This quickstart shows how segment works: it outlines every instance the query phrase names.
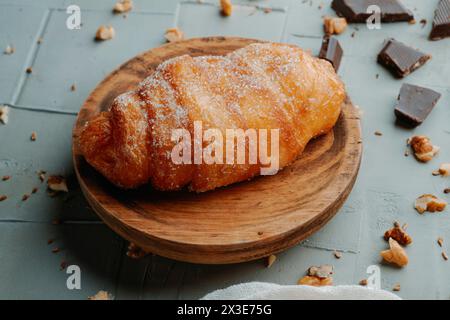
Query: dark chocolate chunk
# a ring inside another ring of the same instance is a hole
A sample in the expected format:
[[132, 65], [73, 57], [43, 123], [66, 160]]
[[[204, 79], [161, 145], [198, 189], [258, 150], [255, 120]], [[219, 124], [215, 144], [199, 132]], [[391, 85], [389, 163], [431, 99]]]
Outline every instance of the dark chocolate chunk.
[[441, 96], [441, 94], [430, 89], [408, 84], [403, 84], [400, 90], [397, 103], [395, 107], [395, 114], [399, 123], [411, 127], [415, 127], [421, 124], [432, 110], [435, 105]]
[[343, 51], [338, 41], [335, 37], [330, 37], [329, 35], [325, 35], [322, 41], [322, 45], [319, 54], [319, 58], [324, 59], [330, 62], [333, 66], [336, 72], [338, 71], [341, 61], [343, 55]]
[[426, 63], [432, 56], [427, 54], [408, 46], [394, 39], [388, 39], [385, 46], [378, 55], [378, 62], [390, 70], [393, 75], [399, 78], [403, 78]]
[[413, 13], [402, 5], [398, 0], [333, 0], [331, 7], [335, 10], [338, 15], [346, 18], [347, 22], [360, 23], [365, 23], [369, 17], [374, 13], [370, 12], [366, 12], [369, 6], [376, 5], [381, 9], [380, 17], [382, 22], [391, 22], [412, 21], [414, 18]]
[[429, 38], [432, 40], [439, 40], [450, 36], [450, 0], [440, 0], [436, 9], [435, 14], [433, 21], [432, 28]]

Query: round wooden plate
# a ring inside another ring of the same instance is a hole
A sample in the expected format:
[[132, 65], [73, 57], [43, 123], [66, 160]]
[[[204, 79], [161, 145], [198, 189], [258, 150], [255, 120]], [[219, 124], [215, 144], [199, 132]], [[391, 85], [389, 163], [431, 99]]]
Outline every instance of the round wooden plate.
[[201, 194], [191, 193], [187, 191], [173, 192], [158, 192], [147, 186], [131, 191], [120, 190], [112, 185], [85, 162], [77, 148], [77, 138], [79, 130], [85, 122], [101, 111], [107, 109], [116, 96], [134, 87], [143, 79], [152, 73], [162, 61], [185, 53], [193, 56], [206, 55], [222, 55], [257, 41], [252, 39], [213, 37], [193, 39], [166, 45], [148, 51], [130, 60], [113, 72], [95, 88], [81, 108], [74, 130], [73, 156], [76, 174], [85, 196], [92, 207], [108, 226], [124, 238], [153, 253], [170, 258], [197, 263], [217, 264], [241, 262], [261, 258], [284, 250], [300, 242], [320, 228], [335, 215], [351, 191], [358, 172], [362, 153], [360, 123], [355, 107], [347, 100], [333, 132], [311, 141], [303, 154], [295, 163], [273, 176], [265, 176]]

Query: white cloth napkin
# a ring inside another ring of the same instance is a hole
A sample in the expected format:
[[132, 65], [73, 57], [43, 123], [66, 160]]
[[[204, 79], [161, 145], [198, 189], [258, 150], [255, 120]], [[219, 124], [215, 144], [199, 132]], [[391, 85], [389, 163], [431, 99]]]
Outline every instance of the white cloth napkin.
[[261, 299], [274, 300], [401, 300], [398, 296], [390, 292], [383, 290], [371, 289], [366, 287], [351, 285], [317, 287], [301, 285], [280, 285], [271, 283], [255, 282], [250, 282], [231, 286], [224, 289], [214, 291], [201, 298], [207, 300], [257, 300]]

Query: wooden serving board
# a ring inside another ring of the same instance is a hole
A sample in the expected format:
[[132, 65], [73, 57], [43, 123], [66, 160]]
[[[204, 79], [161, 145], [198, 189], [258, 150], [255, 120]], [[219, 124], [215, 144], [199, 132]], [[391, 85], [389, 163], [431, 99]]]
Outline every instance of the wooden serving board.
[[351, 191], [358, 172], [362, 153], [360, 123], [356, 108], [348, 101], [344, 104], [341, 116], [332, 132], [310, 142], [302, 156], [293, 164], [273, 176], [265, 176], [201, 194], [191, 193], [187, 191], [171, 192], [154, 191], [149, 185], [133, 191], [120, 190], [112, 185], [84, 161], [77, 148], [78, 132], [85, 122], [103, 110], [107, 110], [116, 96], [134, 87], [143, 79], [152, 73], [160, 63], [167, 59], [184, 54], [195, 56], [204, 55], [222, 55], [257, 41], [253, 39], [213, 37], [193, 39], [166, 45], [148, 51], [132, 59], [121, 66], [100, 83], [90, 95], [80, 111], [74, 130], [73, 156], [76, 174], [85, 196], [92, 207], [108, 226], [124, 238], [155, 254], [179, 260], [197, 263], [215, 264], [234, 263], [257, 259], [282, 251], [297, 244], [318, 230], [335, 215]]

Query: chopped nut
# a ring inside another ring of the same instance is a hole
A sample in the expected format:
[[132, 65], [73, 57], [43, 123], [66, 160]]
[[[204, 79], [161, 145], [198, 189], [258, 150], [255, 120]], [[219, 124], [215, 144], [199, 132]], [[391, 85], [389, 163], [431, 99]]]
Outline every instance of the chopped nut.
[[383, 135], [382, 132], [378, 131], [376, 131], [373, 133], [377, 136], [382, 136]]
[[49, 239], [47, 242], [48, 245], [52, 244], [54, 241], [54, 239]]
[[336, 259], [340, 259], [342, 257], [342, 253], [338, 251], [335, 250], [333, 253]]
[[106, 291], [101, 290], [93, 296], [88, 297], [88, 300], [112, 300], [112, 296]]
[[272, 12], [272, 8], [267, 7], [263, 9], [263, 12], [267, 14]]
[[56, 253], [60, 252], [60, 249], [57, 247], [52, 249], [52, 253]]
[[31, 134], [30, 139], [32, 141], [36, 141], [37, 137], [37, 133], [33, 131]]
[[0, 122], [4, 124], [7, 124], [9, 119], [9, 107], [7, 106], [0, 105]]
[[72, 84], [70, 88], [71, 91], [76, 91], [76, 85], [74, 84]]
[[68, 192], [68, 189], [65, 178], [61, 176], [50, 176], [47, 181], [48, 188], [52, 191], [57, 192]]
[[323, 20], [325, 33], [328, 34], [340, 34], [345, 31], [346, 27], [347, 27], [347, 23], [345, 18], [331, 17], [326, 16]]
[[63, 270], [67, 268], [68, 263], [66, 261], [62, 261], [60, 264], [60, 269]]
[[109, 40], [115, 37], [115, 31], [113, 27], [111, 26], [107, 26], [101, 25], [98, 29], [95, 36], [95, 39], [99, 41]]
[[360, 281], [359, 284], [359, 285], [363, 286], [367, 286], [368, 282], [368, 280], [366, 279], [364, 279]]
[[42, 36], [41, 38], [40, 36], [37, 41], [37, 44], [42, 44], [43, 40]]
[[405, 251], [399, 244], [395, 239], [389, 238], [389, 243], [390, 249], [382, 251], [380, 254], [383, 259], [387, 262], [394, 264], [400, 267], [407, 265], [409, 260], [407, 255]]
[[410, 20], [407, 22], [412, 25], [416, 24], [416, 20], [414, 19]]
[[37, 172], [39, 178], [41, 182], [44, 182], [45, 181], [45, 177], [46, 171], [43, 171], [41, 170]]
[[399, 283], [397, 283], [393, 288], [392, 290], [395, 291], [400, 291], [401, 287]]
[[5, 195], [0, 195], [0, 202], [1, 202], [7, 199], [7, 196]]
[[176, 42], [184, 39], [184, 35], [182, 31], [180, 29], [176, 28], [170, 28], [166, 30], [165, 37], [167, 41], [168, 42], [173, 43], [171, 42]]
[[132, 9], [133, 5], [131, 0], [121, 0], [114, 5], [113, 10], [114, 13], [122, 13], [130, 11]]
[[330, 277], [333, 273], [333, 266], [329, 265], [323, 265], [319, 266], [311, 266], [308, 270], [308, 275], [311, 276], [315, 276], [321, 278], [325, 278]]
[[32, 189], [32, 194], [33, 194], [37, 193], [38, 189], [39, 188], [35, 187]]
[[442, 237], [439, 237], [437, 240], [438, 245], [441, 247], [443, 246], [443, 243], [444, 241]]
[[426, 162], [430, 161], [439, 151], [441, 149], [437, 146], [432, 145], [432, 144], [429, 138], [425, 136], [414, 136], [409, 139], [408, 138], [408, 143], [412, 148], [417, 159], [422, 162]]
[[26, 70], [26, 73], [31, 74], [33, 71], [32, 67], [28, 67]]
[[384, 235], [384, 239], [387, 241], [391, 238], [395, 240], [400, 244], [403, 245], [408, 245], [412, 243], [412, 239], [398, 223], [394, 225], [394, 227], [386, 231]]
[[442, 255], [443, 259], [447, 261], [448, 259], [448, 255], [444, 252], [442, 252]]
[[28, 194], [24, 194], [22, 197], [22, 201], [25, 201], [29, 199], [30, 197], [30, 195]]
[[5, 48], [4, 53], [4, 54], [9, 55], [13, 54], [15, 52], [15, 48], [9, 45]]
[[126, 255], [129, 257], [133, 259], [139, 259], [144, 257], [150, 253], [146, 251], [142, 249], [142, 248], [131, 242], [130, 241]]
[[444, 176], [445, 177], [450, 176], [450, 163], [443, 163], [445, 164], [441, 164], [438, 171], [440, 175]]
[[6, 181], [10, 179], [12, 177], [10, 176], [6, 175], [2, 177], [2, 181]]
[[435, 176], [439, 176], [440, 174], [439, 170], [434, 170], [433, 172], [432, 170], [432, 175]]
[[221, 12], [224, 16], [230, 16], [232, 14], [233, 6], [230, 0], [220, 0]]
[[426, 211], [430, 212], [443, 211], [445, 208], [447, 204], [445, 200], [440, 199], [433, 195], [429, 194], [424, 194], [417, 198], [415, 202], [415, 209], [421, 214], [425, 212]]
[[267, 268], [270, 268], [276, 260], [278, 258], [274, 255], [270, 255], [267, 259]]
[[446, 194], [450, 193], [450, 188], [445, 188], [443, 192]]
[[326, 286], [331, 285], [333, 284], [333, 280], [331, 277], [325, 278], [321, 278], [314, 276], [304, 276], [303, 278], [299, 279], [297, 284], [301, 285], [318, 286]]

